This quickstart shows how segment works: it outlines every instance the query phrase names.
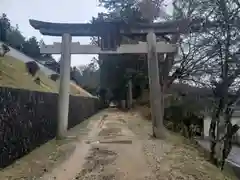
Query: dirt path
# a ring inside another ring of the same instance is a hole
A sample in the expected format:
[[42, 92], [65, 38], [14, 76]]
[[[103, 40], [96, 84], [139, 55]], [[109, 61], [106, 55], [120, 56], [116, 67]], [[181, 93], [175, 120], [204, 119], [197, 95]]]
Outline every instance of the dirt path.
[[152, 172], [148, 166], [142, 150], [142, 144], [135, 135], [128, 127], [125, 120], [121, 118], [122, 113], [109, 110], [100, 121], [96, 121], [89, 124], [90, 131], [83, 141], [77, 142], [75, 151], [73, 153], [67, 160], [55, 168], [50, 172], [46, 173], [41, 179], [48, 180], [54, 179], [59, 180], [86, 179], [105, 179], [103, 180], [122, 179], [130, 180], [139, 179], [151, 179]]
[[95, 179], [100, 180], [108, 180], [116, 179], [127, 180], [156, 179], [152, 175], [152, 170], [148, 166], [146, 159], [144, 157], [144, 153], [142, 149], [142, 142], [138, 138], [128, 127], [126, 123], [126, 117], [122, 116], [123, 113], [114, 111], [110, 112], [109, 110], [108, 115], [105, 119], [101, 130], [95, 140], [92, 144], [91, 149], [88, 155], [85, 159], [86, 161], [83, 166], [81, 171], [74, 179], [86, 179], [91, 180]]
[[81, 134], [77, 126], [72, 134], [79, 134], [74, 142], [76, 148], [70, 156], [59, 164], [45, 173], [40, 179], [49, 180], [72, 180], [76, 179], [85, 180], [177, 180], [224, 180], [237, 179], [232, 176], [223, 174], [215, 167], [206, 161], [195, 147], [188, 143], [179, 135], [169, 134], [165, 140], [156, 140], [151, 138], [151, 122], [142, 118], [138, 112], [121, 112], [115, 109], [109, 109], [102, 112], [100, 116], [89, 122], [87, 128], [88, 133]]
[[72, 180], [76, 179], [85, 180], [168, 180], [182, 179], [181, 180], [209, 179], [224, 180], [233, 179], [235, 178], [224, 175], [216, 168], [206, 161], [195, 148], [185, 143], [179, 136], [169, 135], [167, 140], [155, 140], [151, 138], [151, 123], [145, 120], [137, 113], [126, 113], [113, 109], [105, 110], [102, 120], [95, 121], [90, 124], [90, 133], [81, 142], [77, 142], [75, 151], [70, 157], [70, 158], [50, 172], [45, 174], [42, 179], [47, 180], [55, 179], [58, 180]]

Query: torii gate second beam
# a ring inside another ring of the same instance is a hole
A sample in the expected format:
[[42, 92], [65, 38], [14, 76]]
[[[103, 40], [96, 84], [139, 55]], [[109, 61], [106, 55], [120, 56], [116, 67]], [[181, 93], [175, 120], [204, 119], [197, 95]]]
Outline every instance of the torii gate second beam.
[[[70, 44], [71, 48], [70, 47], [71, 54], [147, 54], [148, 52], [148, 46], [146, 42], [144, 42], [136, 44], [123, 44], [118, 47], [115, 51], [111, 50], [101, 50], [101, 48], [97, 46], [93, 45], [82, 45], [81, 46], [79, 42], [75, 42]], [[62, 54], [61, 43], [55, 43], [52, 45], [44, 45], [40, 48], [40, 52], [43, 54]], [[177, 50], [177, 46], [173, 44], [167, 44], [164, 42], [158, 42], [156, 45], [156, 49], [157, 53], [171, 53], [176, 51]]]

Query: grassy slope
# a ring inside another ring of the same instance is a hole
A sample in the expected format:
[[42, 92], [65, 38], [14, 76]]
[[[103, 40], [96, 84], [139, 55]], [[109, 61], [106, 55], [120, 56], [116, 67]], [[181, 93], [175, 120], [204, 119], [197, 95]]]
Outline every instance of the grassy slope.
[[[51, 79], [42, 72], [40, 71], [37, 73], [35, 77], [33, 77], [29, 74], [28, 74], [26, 70], [25, 63], [22, 62], [18, 60], [8, 56], [4, 56], [6, 57], [0, 57], [0, 86], [4, 87], [8, 87], [24, 89], [32, 90], [36, 91], [51, 92], [57, 93], [58, 91], [58, 87], [59, 81], [56, 82], [51, 80]], [[72, 95], [87, 96], [92, 96], [89, 93], [80, 87], [75, 85], [71, 84], [70, 88], [70, 92]], [[40, 77], [41, 81], [40, 85], [36, 84], [33, 80], [37, 77]]]

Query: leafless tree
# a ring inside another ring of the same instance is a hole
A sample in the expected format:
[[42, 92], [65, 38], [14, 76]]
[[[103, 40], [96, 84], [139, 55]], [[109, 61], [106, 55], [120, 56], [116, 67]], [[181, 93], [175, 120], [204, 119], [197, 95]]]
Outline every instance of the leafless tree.
[[[209, 133], [211, 140], [211, 158], [219, 167], [223, 168], [225, 160], [231, 149], [231, 142], [233, 134], [238, 130], [238, 126], [233, 126], [231, 122], [231, 118], [240, 95], [239, 77], [240, 75], [240, 58], [239, 54], [240, 50], [240, 28], [239, 24], [240, 10], [240, 5], [239, 1], [233, 0], [218, 0], [208, 1], [202, 0], [198, 1], [182, 0], [189, 3], [198, 2], [194, 5], [196, 9], [192, 11], [191, 18], [204, 18], [208, 21], [214, 21], [218, 24], [215, 28], [207, 29], [203, 32], [194, 34], [196, 35], [195, 40], [185, 38], [184, 40], [191, 44], [193, 43], [194, 49], [198, 51], [196, 52], [192, 49], [190, 53], [194, 55], [195, 62], [191, 60], [190, 64], [184, 62], [183, 67], [185, 68], [188, 66], [194, 67], [198, 66], [197, 70], [193, 74], [192, 79], [203, 84], [207, 85], [212, 88], [213, 92], [214, 102], [215, 102], [212, 111], [212, 118]], [[182, 54], [183, 58], [186, 58], [183, 53]]]

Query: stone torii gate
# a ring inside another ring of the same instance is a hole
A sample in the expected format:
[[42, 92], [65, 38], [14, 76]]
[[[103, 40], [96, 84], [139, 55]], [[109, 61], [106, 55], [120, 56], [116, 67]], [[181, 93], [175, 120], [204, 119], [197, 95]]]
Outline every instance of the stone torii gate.
[[[60, 80], [59, 97], [57, 137], [59, 138], [64, 137], [68, 124], [69, 98], [70, 74], [71, 54], [144, 54], [148, 54], [148, 70], [150, 93], [150, 97], [152, 116], [155, 119], [159, 119], [161, 115], [158, 109], [161, 103], [158, 94], [160, 93], [159, 74], [157, 53], [173, 53], [177, 51], [177, 46], [173, 44], [168, 44], [164, 42], [156, 42], [156, 35], [163, 35], [187, 32], [185, 27], [191, 22], [185, 20], [153, 24], [137, 24], [130, 26], [123, 25], [122, 23], [117, 22], [98, 22], [91, 24], [78, 24], [56, 23], [45, 22], [34, 20], [29, 20], [32, 27], [40, 31], [42, 35], [58, 36], [62, 36], [62, 43], [55, 43], [52, 45], [46, 45], [41, 48], [41, 53], [46, 54], [61, 54], [62, 63], [60, 65]], [[101, 37], [101, 43], [99, 46], [91, 45], [80, 45], [80, 43], [72, 43], [72, 36], [96, 36]], [[135, 44], [121, 44], [121, 35], [133, 37], [138, 35], [146, 38], [147, 42]], [[197, 24], [196, 26], [192, 26], [192, 30], [196, 31], [202, 27]], [[130, 99], [130, 104], [133, 102]]]

